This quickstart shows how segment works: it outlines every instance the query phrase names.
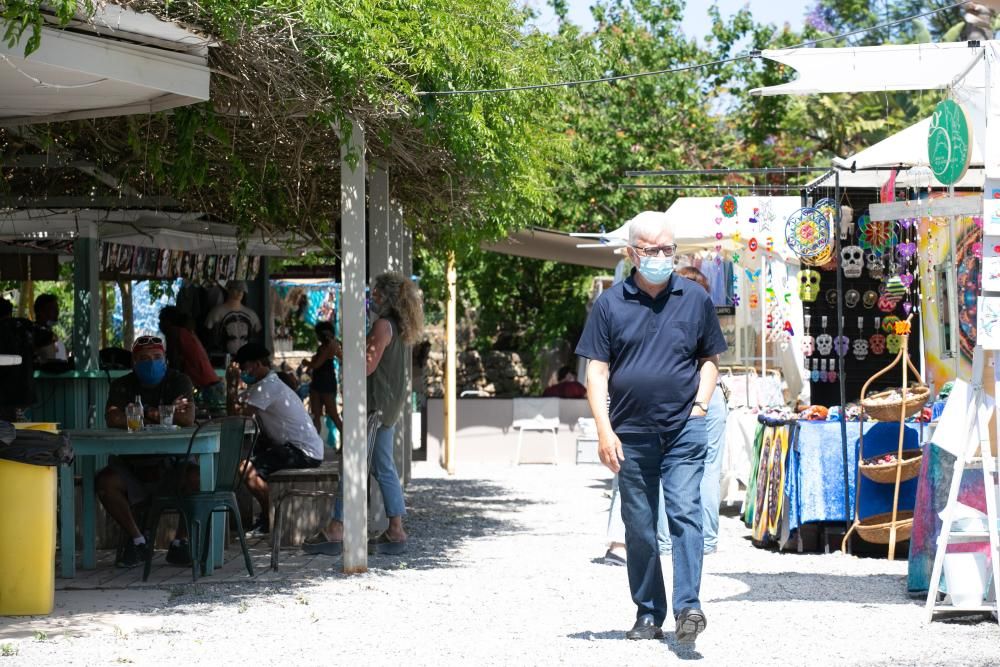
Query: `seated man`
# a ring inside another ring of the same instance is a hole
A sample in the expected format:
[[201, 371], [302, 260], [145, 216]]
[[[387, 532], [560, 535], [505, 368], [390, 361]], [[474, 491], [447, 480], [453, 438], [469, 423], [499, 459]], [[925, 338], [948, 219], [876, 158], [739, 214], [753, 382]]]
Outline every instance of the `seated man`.
[[242, 380], [249, 386], [241, 398], [245, 406], [245, 414], [255, 414], [261, 425], [266, 441], [259, 443], [245, 470], [247, 488], [260, 504], [261, 514], [249, 532], [252, 537], [269, 534], [269, 517], [270, 503], [267, 479], [270, 474], [281, 470], [319, 467], [323, 459], [323, 444], [301, 399], [270, 367], [270, 350], [258, 343], [248, 343], [237, 351], [235, 361], [239, 364]]
[[571, 368], [565, 366], [560, 368], [557, 374], [557, 383], [545, 389], [543, 393], [543, 397], [573, 398], [586, 398], [587, 393], [584, 385], [578, 382], [575, 374]]
[[[105, 414], [106, 424], [111, 428], [126, 428], [126, 407], [140, 397], [144, 408], [145, 424], [159, 424], [159, 405], [175, 405], [174, 424], [189, 427], [194, 421], [191, 381], [184, 375], [167, 367], [162, 339], [152, 336], [139, 336], [132, 347], [133, 371], [111, 382]], [[98, 496], [106, 510], [127, 534], [128, 539], [115, 565], [119, 567], [133, 567], [144, 561], [147, 548], [151, 548], [136, 521], [132, 508], [145, 501], [162, 486], [171, 482], [169, 472], [174, 469], [174, 457], [141, 455], [113, 457], [108, 466], [98, 473], [95, 484]], [[190, 551], [182, 524], [167, 554], [168, 562], [181, 565], [190, 564]], [[197, 467], [189, 466], [185, 487], [194, 489], [198, 487]]]

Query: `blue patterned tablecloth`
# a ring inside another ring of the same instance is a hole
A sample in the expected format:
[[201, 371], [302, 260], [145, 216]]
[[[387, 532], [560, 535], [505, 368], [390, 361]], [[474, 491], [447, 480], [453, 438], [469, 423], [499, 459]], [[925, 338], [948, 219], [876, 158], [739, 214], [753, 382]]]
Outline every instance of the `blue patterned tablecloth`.
[[[786, 491], [788, 502], [789, 529], [794, 530], [804, 523], [853, 520], [855, 486], [859, 440], [859, 423], [850, 421], [847, 425], [849, 500], [849, 516], [844, 516], [844, 487], [840, 422], [813, 422], [801, 421], [798, 426], [798, 434], [790, 453], [786, 478]], [[864, 423], [865, 458], [897, 450], [899, 429], [898, 423]], [[893, 484], [879, 484], [862, 477], [859, 514], [862, 518], [892, 510]], [[914, 479], [901, 484], [899, 509], [913, 509], [918, 480]], [[919, 445], [919, 426], [907, 424], [903, 449], [917, 449]]]

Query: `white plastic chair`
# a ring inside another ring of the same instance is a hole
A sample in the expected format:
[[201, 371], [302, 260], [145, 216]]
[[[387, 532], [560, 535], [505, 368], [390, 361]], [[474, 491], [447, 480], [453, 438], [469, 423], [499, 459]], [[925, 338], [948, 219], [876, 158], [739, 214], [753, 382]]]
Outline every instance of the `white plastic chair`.
[[513, 464], [519, 466], [523, 441], [524, 431], [550, 432], [552, 436], [554, 458], [553, 463], [558, 465], [559, 459], [558, 445], [559, 413], [559, 398], [513, 398], [513, 418], [512, 427], [518, 431], [518, 440], [516, 452]]

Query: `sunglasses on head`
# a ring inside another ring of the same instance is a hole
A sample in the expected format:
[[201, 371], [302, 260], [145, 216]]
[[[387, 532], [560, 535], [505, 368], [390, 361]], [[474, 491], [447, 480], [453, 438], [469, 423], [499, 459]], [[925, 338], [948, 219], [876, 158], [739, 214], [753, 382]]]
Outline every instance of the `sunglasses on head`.
[[155, 345], [163, 345], [163, 340], [161, 337], [148, 335], [144, 335], [137, 338], [134, 343], [133, 347], [148, 345], [152, 344]]

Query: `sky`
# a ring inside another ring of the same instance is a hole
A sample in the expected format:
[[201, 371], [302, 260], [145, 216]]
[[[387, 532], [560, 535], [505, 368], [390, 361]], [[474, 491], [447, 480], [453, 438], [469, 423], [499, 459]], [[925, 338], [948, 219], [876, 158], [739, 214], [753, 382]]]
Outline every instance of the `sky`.
[[[749, 6], [756, 21], [780, 24], [787, 22], [796, 30], [802, 27], [804, 17], [809, 9], [816, 4], [815, 0], [716, 0], [723, 16], [730, 16], [744, 6]], [[683, 26], [684, 32], [691, 36], [699, 37], [707, 33], [710, 25], [707, 10], [712, 3], [698, 0], [689, 0], [686, 4], [686, 11]], [[591, 29], [593, 24], [589, 9], [594, 0], [568, 0], [570, 21]], [[555, 17], [545, 0], [524, 0], [524, 4], [532, 7], [542, 13], [536, 23], [543, 31], [555, 31], [557, 24]]]

